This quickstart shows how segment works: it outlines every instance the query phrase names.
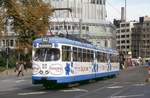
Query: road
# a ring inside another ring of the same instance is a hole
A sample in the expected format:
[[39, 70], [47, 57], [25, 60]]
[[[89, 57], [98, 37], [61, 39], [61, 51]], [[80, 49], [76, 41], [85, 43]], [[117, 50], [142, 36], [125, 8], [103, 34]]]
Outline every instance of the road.
[[149, 98], [150, 94], [150, 83], [145, 82], [145, 79], [147, 72], [144, 67], [138, 67], [134, 68], [130, 68], [126, 70], [121, 71], [119, 75], [115, 78], [108, 79], [96, 81], [91, 83], [86, 84], [77, 86], [76, 87], [60, 89], [54, 89], [46, 90], [41, 86], [40, 85], [36, 86], [32, 85], [31, 82], [31, 77], [30, 75], [17, 79], [19, 78], [12, 77], [14, 76], [4, 78], [0, 78], [0, 98]]

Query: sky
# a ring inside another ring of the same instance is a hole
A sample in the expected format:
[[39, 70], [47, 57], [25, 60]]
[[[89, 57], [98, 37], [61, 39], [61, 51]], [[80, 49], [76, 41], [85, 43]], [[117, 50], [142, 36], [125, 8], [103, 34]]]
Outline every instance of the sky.
[[[136, 20], [138, 21], [139, 17], [144, 16], [150, 16], [150, 0], [126, 0], [127, 2], [127, 21]], [[107, 15], [107, 20], [112, 21], [114, 18], [119, 19], [120, 19], [121, 15], [121, 7], [125, 5], [125, 0], [105, 0], [107, 1], [106, 5]]]

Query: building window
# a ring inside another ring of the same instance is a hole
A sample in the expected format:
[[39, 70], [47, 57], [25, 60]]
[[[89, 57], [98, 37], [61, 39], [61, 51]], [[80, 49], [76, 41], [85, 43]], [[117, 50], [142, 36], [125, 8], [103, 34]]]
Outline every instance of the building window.
[[149, 26], [149, 23], [147, 23], [147, 26]]
[[127, 38], [129, 38], [129, 35], [126, 35]]
[[120, 44], [120, 41], [117, 41], [117, 44]]
[[14, 40], [10, 40], [10, 46], [13, 47], [14, 45]]
[[120, 38], [120, 36], [117, 36], [117, 38]]
[[129, 27], [129, 23], [125, 25], [127, 26], [128, 27]]
[[106, 3], [106, 1], [104, 0], [103, 1], [104, 6]]
[[108, 47], [108, 42], [109, 41], [105, 40], [105, 47]]
[[123, 33], [126, 31], [124, 29], [120, 31]]
[[85, 30], [85, 26], [82, 26], [82, 30]]
[[130, 43], [129, 39], [128, 41], [127, 39], [127, 43]]
[[126, 32], [129, 32], [129, 29], [127, 29]]
[[125, 46], [121, 46], [121, 49], [125, 49]]
[[121, 35], [121, 38], [125, 38], [125, 35]]
[[121, 24], [121, 27], [125, 27], [125, 24]]
[[68, 26], [68, 30], [72, 29], [71, 28], [71, 26]]
[[96, 0], [91, 0], [91, 3], [94, 4], [96, 3]]
[[117, 30], [117, 33], [120, 33], [120, 30]]
[[87, 25], [86, 27], [86, 31], [89, 31], [89, 27]]
[[125, 43], [125, 40], [124, 40], [122, 41], [121, 42], [121, 43]]
[[100, 5], [102, 4], [102, 0], [97, 0], [97, 4], [101, 4]]

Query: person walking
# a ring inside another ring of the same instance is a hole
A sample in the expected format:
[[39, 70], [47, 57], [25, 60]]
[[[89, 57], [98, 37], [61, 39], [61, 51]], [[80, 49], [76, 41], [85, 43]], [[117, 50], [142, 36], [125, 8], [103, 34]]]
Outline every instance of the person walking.
[[19, 63], [21, 64], [17, 64], [19, 65], [18, 70], [17, 77], [19, 77], [21, 73], [22, 76], [24, 76], [24, 64], [23, 63]]

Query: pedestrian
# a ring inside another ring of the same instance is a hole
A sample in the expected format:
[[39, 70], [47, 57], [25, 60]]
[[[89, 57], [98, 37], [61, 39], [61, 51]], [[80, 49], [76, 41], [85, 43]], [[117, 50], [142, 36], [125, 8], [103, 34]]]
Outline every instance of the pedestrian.
[[18, 71], [19, 63], [17, 61], [16, 63], [14, 72], [17, 72]]
[[24, 66], [24, 71], [25, 69], [27, 73], [27, 64], [25, 60], [23, 64]]
[[123, 54], [121, 54], [119, 58], [120, 69], [123, 70], [124, 69], [124, 65], [125, 59]]
[[21, 73], [23, 77], [24, 75], [24, 64], [22, 63], [20, 63], [18, 69], [18, 70], [17, 76], [18, 78]]

